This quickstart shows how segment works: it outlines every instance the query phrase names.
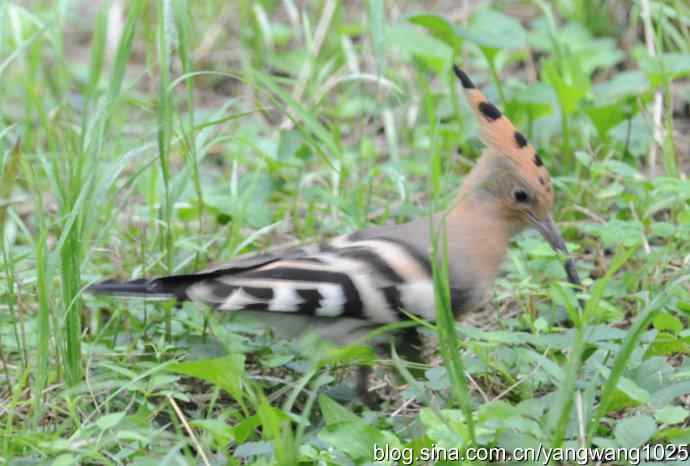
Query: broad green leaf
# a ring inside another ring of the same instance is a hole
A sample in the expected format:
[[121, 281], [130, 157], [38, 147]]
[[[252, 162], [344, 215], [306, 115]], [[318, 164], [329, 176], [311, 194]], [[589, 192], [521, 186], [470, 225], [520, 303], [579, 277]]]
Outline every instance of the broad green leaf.
[[117, 413], [112, 413], [99, 417], [97, 421], [96, 420], [96, 425], [102, 430], [106, 430], [116, 426], [116, 425], [120, 423], [122, 419], [126, 416], [126, 412], [115, 412]]
[[665, 53], [655, 57], [651, 57], [645, 52], [638, 54], [637, 59], [641, 69], [646, 73], [651, 82], [652, 87], [655, 88], [663, 84], [685, 76], [690, 75], [690, 54], [686, 53]]
[[58, 456], [49, 464], [52, 466], [75, 466], [80, 463], [79, 459], [75, 456], [71, 454], [66, 453]]
[[596, 38], [588, 42], [586, 47], [574, 53], [577, 58], [584, 73], [589, 75], [598, 69], [610, 69], [618, 63], [622, 61], [626, 56], [616, 45], [615, 41], [610, 38]]
[[477, 415], [478, 421], [479, 423], [494, 419], [506, 420], [506, 419], [520, 415], [520, 411], [515, 407], [503, 400], [496, 400], [483, 404], [479, 409]]
[[169, 365], [168, 369], [176, 373], [187, 375], [206, 381], [226, 391], [238, 401], [242, 400], [242, 380], [244, 376], [244, 370], [245, 356], [241, 354], [233, 354], [219, 358], [182, 362]]
[[[274, 450], [274, 446], [273, 442], [265, 441], [259, 441], [255, 442], [246, 442], [239, 445], [237, 447], [233, 452], [234, 456], [241, 458], [246, 458], [256, 456], [262, 457], [263, 456], [269, 456]], [[251, 464], [267, 465], [270, 463], [264, 462], [257, 463], [248, 463]]]
[[553, 89], [549, 85], [539, 82], [528, 86], [526, 88], [514, 93], [511, 97], [512, 100], [519, 103], [522, 108], [534, 119], [551, 113], [556, 100], [556, 96]]
[[585, 109], [585, 113], [589, 116], [597, 131], [598, 136], [604, 138], [610, 130], [625, 120], [629, 117], [629, 113], [627, 110], [627, 105], [622, 103], [614, 103], [609, 105], [596, 105], [598, 106], [588, 105]]
[[[620, 377], [617, 386], [617, 388], [632, 400], [640, 404], [648, 404], [651, 400], [651, 396], [649, 392], [638, 385], [631, 379], [624, 377]], [[600, 365], [599, 370], [604, 380], [608, 379], [610, 376], [610, 370]]]
[[644, 155], [648, 152], [652, 139], [652, 131], [651, 127], [642, 115], [636, 114], [632, 119], [623, 121], [610, 130], [609, 134], [618, 142], [621, 147], [626, 147], [629, 152], [638, 157]]
[[427, 13], [419, 13], [408, 16], [407, 19], [410, 23], [423, 27], [434, 37], [440, 40], [453, 49], [454, 53], [457, 54], [461, 51], [463, 41], [462, 37], [457, 34], [455, 26], [450, 23], [444, 18], [438, 15]]
[[531, 361], [535, 368], [539, 368], [540, 371], [544, 371], [552, 380], [555, 383], [564, 379], [565, 375], [561, 367], [551, 359], [538, 352], [525, 348], [521, 348], [518, 350], [521, 357]]
[[614, 102], [626, 97], [637, 97], [644, 94], [650, 90], [650, 84], [645, 74], [638, 70], [626, 71], [617, 74], [607, 81], [592, 85], [592, 92], [597, 103], [604, 104]]
[[655, 355], [656, 356], [670, 356], [684, 353], [686, 354], [690, 353], [690, 347], [683, 339], [678, 337], [677, 334], [671, 333], [667, 331], [659, 331], [654, 340], [647, 350], [645, 356]]
[[277, 148], [277, 158], [282, 161], [286, 161], [293, 158], [304, 144], [303, 139], [299, 131], [292, 129], [284, 129], [280, 131], [278, 150]]
[[261, 421], [258, 415], [254, 415], [252, 416], [246, 417], [233, 427], [232, 428], [232, 434], [236, 442], [241, 443], [246, 442], [249, 437], [255, 432], [257, 428], [261, 423]]
[[375, 446], [384, 447], [386, 443], [386, 437], [379, 431], [362, 420], [358, 420], [339, 423], [327, 426], [319, 432], [318, 437], [323, 441], [331, 445], [336, 449], [346, 454], [351, 458], [357, 460], [370, 460]]
[[658, 330], [669, 330], [674, 333], [677, 333], [684, 329], [685, 326], [683, 324], [678, 318], [668, 312], [659, 312], [652, 321], [653, 326]]
[[607, 160], [600, 165], [607, 171], [611, 172], [630, 179], [638, 181], [644, 181], [646, 178], [637, 170], [629, 164], [616, 160]]
[[320, 395], [318, 400], [321, 412], [327, 425], [331, 425], [344, 422], [349, 422], [362, 421], [356, 415], [330, 398], [324, 395]]
[[614, 429], [614, 436], [620, 447], [627, 448], [637, 448], [648, 442], [657, 431], [657, 426], [655, 421], [651, 416], [645, 415], [638, 415], [623, 419], [617, 423]]
[[658, 236], [662, 238], [669, 238], [673, 236], [677, 230], [677, 226], [672, 223], [668, 222], [655, 222], [650, 226], [652, 235]]
[[425, 427], [426, 433], [436, 444], [443, 448], [460, 447], [466, 445], [469, 434], [462, 411], [458, 410], [445, 409], [438, 412], [426, 407], [420, 410], [419, 419]]
[[681, 423], [690, 416], [690, 412], [686, 409], [679, 406], [666, 406], [656, 411], [654, 415], [656, 421], [662, 424], [668, 424], [668, 425]]
[[[586, 232], [594, 235], [600, 238], [605, 247], [614, 247], [620, 244], [627, 246], [633, 246], [640, 243], [643, 230], [643, 226], [640, 222], [634, 221], [627, 221], [614, 219], [604, 224], [589, 224], [583, 225], [582, 229]], [[611, 193], [608, 189], [606, 192]]]
[[395, 50], [407, 61], [413, 61], [415, 58], [420, 60], [427, 66], [436, 72], [442, 72], [452, 60], [453, 53], [451, 48], [443, 42], [433, 37], [427, 33], [407, 24], [397, 24], [385, 28], [387, 48]]
[[509, 16], [494, 10], [485, 8], [479, 10], [475, 13], [471, 17], [469, 30], [457, 29], [459, 34], [465, 38], [472, 41], [482, 48], [495, 49], [495, 50], [506, 49], [518, 49], [524, 47], [526, 43], [526, 34], [520, 22]]

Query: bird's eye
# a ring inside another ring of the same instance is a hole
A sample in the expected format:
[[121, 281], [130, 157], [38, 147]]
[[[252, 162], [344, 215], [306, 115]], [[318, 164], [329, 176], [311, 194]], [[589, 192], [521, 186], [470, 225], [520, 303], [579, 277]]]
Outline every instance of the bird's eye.
[[514, 191], [513, 196], [514, 194], [514, 199], [518, 202], [519, 202], [523, 203], [528, 201], [528, 194], [523, 190], [521, 189], [517, 189], [519, 190]]

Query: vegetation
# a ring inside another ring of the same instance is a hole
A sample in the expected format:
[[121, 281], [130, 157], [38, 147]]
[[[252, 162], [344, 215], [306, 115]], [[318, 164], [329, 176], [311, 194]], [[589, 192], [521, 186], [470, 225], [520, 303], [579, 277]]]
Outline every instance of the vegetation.
[[[219, 464], [373, 464], [374, 445], [400, 448], [447, 447], [629, 447], [690, 443], [690, 291], [690, 8], [684, 0], [512, 2], [347, 2], [136, 0], [104, 2], [37, 1], [0, 3], [0, 440], [1, 464]], [[283, 340], [254, 318], [210, 312], [195, 305], [96, 298], [82, 293], [87, 284], [110, 277], [133, 278], [193, 270], [277, 245], [317, 240], [374, 224], [405, 221], [445, 206], [481, 151], [475, 124], [450, 67], [459, 62], [539, 149], [557, 188], [556, 216], [585, 282], [581, 294], [566, 284], [561, 260], [535, 232], [525, 232], [515, 241], [486, 311], [455, 327], [450, 319], [418, 324], [430, 341], [439, 333], [442, 351], [430, 343], [428, 364], [410, 363], [397, 354], [376, 356], [366, 346], [332, 347], [311, 339]], [[379, 410], [370, 410], [353, 398], [350, 366], [374, 358]]]

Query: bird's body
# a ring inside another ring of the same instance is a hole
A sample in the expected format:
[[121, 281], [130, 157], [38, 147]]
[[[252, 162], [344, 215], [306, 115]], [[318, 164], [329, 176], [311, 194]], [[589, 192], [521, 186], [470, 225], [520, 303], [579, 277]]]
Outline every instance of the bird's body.
[[[449, 285], [453, 310], [458, 315], [474, 309], [484, 301], [505, 256], [511, 238], [525, 227], [532, 226], [539, 230], [554, 248], [566, 252], [566, 248], [551, 218], [554, 197], [548, 173], [537, 153], [525, 138], [499, 110], [488, 101], [461, 70], [455, 68], [456, 74], [463, 84], [468, 100], [478, 119], [487, 147], [473, 169], [466, 177], [454, 203], [445, 211], [404, 224], [373, 227], [318, 244], [282, 250], [234, 261], [227, 265], [199, 273], [125, 282], [109, 281], [90, 286], [89, 292], [105, 294], [169, 297], [200, 302], [225, 311], [243, 310], [302, 315], [324, 318], [359, 319], [376, 325], [403, 320], [406, 312], [434, 321], [436, 313], [432, 272], [432, 245], [435, 239], [447, 240], [447, 247], [437, 247], [436, 251], [447, 251]], [[571, 261], [565, 266], [571, 281], [578, 282]]]
[[[147, 297], [174, 298], [205, 303], [219, 310], [245, 310], [290, 313], [320, 317], [345, 317], [365, 320], [378, 324], [395, 322], [405, 317], [402, 310], [428, 320], [434, 320], [436, 313], [432, 271], [432, 236], [452, 238], [448, 243], [448, 271], [453, 309], [464, 312], [474, 309], [483, 302], [505, 254], [511, 234], [507, 231], [499, 235], [495, 234], [497, 226], [493, 216], [480, 216], [477, 221], [470, 221], [474, 216], [465, 208], [460, 215], [452, 210], [408, 223], [375, 227], [334, 238], [329, 241], [284, 249], [245, 258], [199, 273], [125, 282], [104, 282], [91, 287], [91, 292]], [[478, 204], [477, 209], [487, 208]], [[445, 235], [440, 234], [445, 227]]]

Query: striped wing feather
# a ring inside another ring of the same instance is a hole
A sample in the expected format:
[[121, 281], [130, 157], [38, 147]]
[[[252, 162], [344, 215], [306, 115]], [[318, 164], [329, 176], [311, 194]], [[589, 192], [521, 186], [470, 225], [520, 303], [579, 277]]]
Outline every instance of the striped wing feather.
[[401, 309], [432, 320], [435, 314], [430, 263], [421, 252], [401, 242], [382, 238], [354, 240], [349, 237], [340, 237], [313, 250], [276, 259], [247, 270], [227, 272], [221, 269], [187, 287], [185, 291], [187, 298], [207, 303], [221, 310], [256, 310], [333, 317], [343, 316], [365, 319], [379, 323], [395, 322], [401, 318]]

